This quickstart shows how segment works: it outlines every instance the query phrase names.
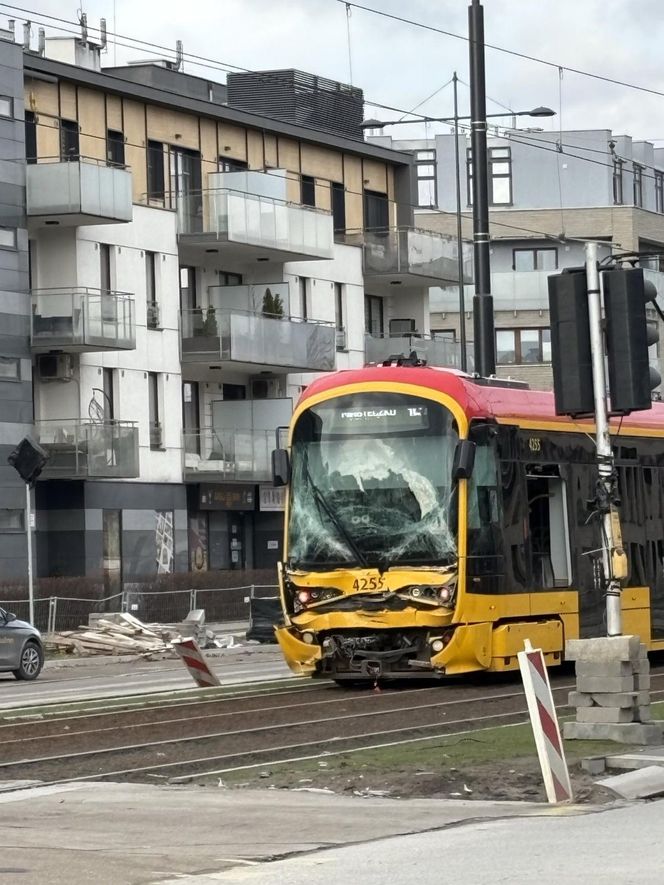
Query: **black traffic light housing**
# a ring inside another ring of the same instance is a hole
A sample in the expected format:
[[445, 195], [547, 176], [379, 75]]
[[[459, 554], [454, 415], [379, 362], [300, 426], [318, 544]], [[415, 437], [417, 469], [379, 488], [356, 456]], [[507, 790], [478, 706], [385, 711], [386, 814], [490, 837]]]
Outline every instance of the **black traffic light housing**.
[[549, 309], [550, 313], [552, 365], [554, 388], [555, 410], [557, 415], [589, 415], [594, 413], [594, 402], [591, 345], [586, 273], [584, 268], [571, 268], [566, 272], [548, 276]]
[[27, 437], [25, 437], [9, 455], [7, 458], [8, 463], [18, 472], [21, 477], [28, 485], [32, 485], [36, 480], [40, 474], [49, 457], [47, 453], [39, 444]]
[[657, 324], [648, 322], [646, 314], [646, 303], [655, 299], [658, 294], [653, 284], [644, 280], [642, 268], [614, 268], [602, 272], [604, 297], [605, 333], [608, 363], [608, 377], [612, 414], [627, 414], [632, 411], [650, 409], [652, 404], [652, 391], [661, 381], [659, 374], [650, 367], [648, 348], [658, 340]]

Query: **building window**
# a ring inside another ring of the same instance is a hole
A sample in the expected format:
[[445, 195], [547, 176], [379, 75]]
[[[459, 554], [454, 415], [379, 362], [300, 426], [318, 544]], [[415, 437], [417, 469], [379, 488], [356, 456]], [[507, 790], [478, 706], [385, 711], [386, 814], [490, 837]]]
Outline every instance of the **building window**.
[[13, 118], [14, 115], [13, 98], [5, 96], [0, 96], [0, 117]]
[[338, 282], [334, 282], [335, 308], [336, 344], [337, 350], [346, 351], [347, 347], [345, 324], [344, 297], [344, 285]]
[[513, 249], [513, 270], [518, 271], [533, 271], [537, 270], [546, 271], [552, 271], [557, 269], [557, 248], [520, 248], [518, 249]]
[[[494, 147], [488, 149], [488, 197], [490, 205], [512, 205], [512, 186], [511, 149], [507, 147]], [[472, 205], [472, 180], [473, 176], [472, 161], [472, 150], [467, 148], [467, 199], [468, 205]]]
[[500, 329], [496, 331], [496, 360], [499, 365], [551, 363], [550, 328], [516, 328], [514, 329]]
[[643, 203], [643, 198], [642, 177], [643, 167], [635, 163], [633, 166], [633, 202], [635, 207], [642, 207]]
[[158, 450], [162, 448], [162, 430], [160, 421], [159, 398], [159, 378], [158, 373], [148, 372], [148, 394], [149, 416], [149, 432], [150, 448], [154, 450]]
[[316, 205], [315, 194], [315, 180], [312, 176], [302, 175], [301, 178], [301, 201], [302, 205], [314, 207]]
[[0, 227], [0, 248], [11, 249], [16, 249], [17, 245], [17, 229]]
[[379, 192], [365, 190], [363, 199], [364, 209], [364, 228], [368, 231], [385, 231], [389, 229], [389, 205], [387, 194]]
[[384, 325], [383, 302], [381, 298], [373, 295], [365, 295], [365, 331], [372, 336], [381, 337], [384, 332]]
[[104, 404], [104, 414], [103, 416], [105, 421], [113, 421], [115, 417], [115, 370], [111, 368], [102, 368], [102, 377]]
[[110, 166], [115, 166], [124, 167], [125, 163], [125, 147], [124, 134], [119, 131], [109, 129], [107, 132], [107, 160]]
[[303, 277], [299, 277], [299, 307], [300, 317], [304, 320], [308, 320], [308, 278]]
[[26, 161], [29, 165], [37, 162], [37, 147], [36, 124], [36, 117], [34, 113], [30, 111], [25, 111], [25, 141]]
[[614, 204], [619, 205], [623, 204], [623, 161], [619, 159], [614, 159], [613, 164], [613, 198]]
[[239, 160], [231, 158], [220, 157], [218, 161], [218, 172], [228, 173], [244, 171], [248, 170], [248, 163], [243, 160]]
[[163, 143], [154, 141], [148, 141], [147, 158], [147, 178], [148, 198], [163, 201], [165, 196], [164, 165], [164, 158]]
[[421, 207], [431, 208], [437, 206], [436, 189], [436, 150], [422, 150], [415, 152], [418, 196], [418, 206]]
[[431, 335], [433, 339], [454, 342], [456, 341], [456, 330], [447, 328], [445, 329], [437, 329], [431, 328]]
[[17, 358], [0, 356], [0, 381], [21, 381], [20, 370], [20, 360]]
[[111, 247], [109, 244], [99, 243], [100, 261], [100, 289], [103, 294], [108, 294], [112, 291], [111, 278]]
[[61, 161], [78, 161], [80, 157], [79, 138], [79, 127], [77, 122], [68, 120], [60, 119], [60, 154]]
[[656, 211], [660, 213], [664, 213], [664, 173], [656, 171], [654, 176], [655, 180], [655, 193]]
[[25, 527], [24, 520], [24, 511], [20, 509], [8, 509], [4, 508], [0, 510], [0, 532], [6, 533], [23, 532]]
[[145, 251], [146, 290], [147, 320], [147, 327], [150, 329], [155, 329], [159, 327], [159, 313], [157, 300], [156, 283], [156, 256], [155, 252]]
[[332, 182], [331, 187], [332, 208], [334, 232], [338, 232], [345, 231], [346, 225], [345, 200], [345, 187], [342, 183]]

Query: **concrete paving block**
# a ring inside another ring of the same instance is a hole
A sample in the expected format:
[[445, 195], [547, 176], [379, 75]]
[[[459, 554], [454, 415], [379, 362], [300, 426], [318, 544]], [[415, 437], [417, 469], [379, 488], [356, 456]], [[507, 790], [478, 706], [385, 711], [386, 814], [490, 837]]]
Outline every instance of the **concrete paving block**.
[[653, 765], [657, 765], [664, 768], [664, 747], [660, 746], [625, 754], [608, 755], [605, 758], [607, 768], [611, 770], [635, 770], [647, 767]]
[[563, 737], [567, 740], [609, 740], [621, 743], [640, 745], [657, 745], [662, 743], [662, 726], [654, 723], [603, 723], [575, 722], [571, 721], [563, 724]]
[[578, 677], [576, 686], [578, 691], [585, 693], [613, 693], [632, 692], [636, 688], [635, 683], [636, 679], [641, 679], [646, 677], [635, 677], [630, 675], [621, 677], [613, 676], [586, 676]]
[[634, 672], [632, 662], [626, 661], [597, 661], [577, 660], [575, 668], [577, 678], [586, 676], [591, 677], [597, 676], [616, 677], [627, 677], [632, 676]]
[[649, 691], [651, 686], [651, 679], [650, 675], [636, 675], [634, 678], [634, 686], [635, 690], [640, 691]]
[[[649, 702], [647, 692], [638, 693], [636, 692], [612, 692], [608, 693], [593, 693], [588, 695], [595, 705], [606, 707], [632, 707], [639, 703], [643, 704]], [[641, 697], [640, 701], [636, 700]]]
[[568, 640], [565, 645], [565, 659], [569, 661], [585, 660], [590, 661], [635, 661], [639, 659], [640, 649], [640, 641], [638, 636], [621, 636], [619, 637], [601, 637], [592, 639], [574, 640]]
[[649, 723], [653, 721], [650, 703], [646, 705], [640, 705], [636, 706], [634, 713], [634, 720], [643, 723]]
[[602, 774], [606, 771], [606, 759], [602, 755], [597, 757], [588, 757], [581, 760], [581, 768], [592, 776], [596, 776]]
[[628, 723], [634, 721], [634, 713], [632, 708], [606, 707], [594, 706], [577, 708], [576, 717], [577, 722], [586, 723]]
[[596, 784], [610, 789], [625, 799], [646, 799], [664, 794], [664, 768], [655, 765], [602, 779]]
[[[592, 694], [575, 691], [571, 691], [568, 695], [568, 705], [575, 708], [584, 707], [589, 707], [593, 706], [593, 696]], [[631, 703], [631, 695], [630, 697], [630, 705]]]

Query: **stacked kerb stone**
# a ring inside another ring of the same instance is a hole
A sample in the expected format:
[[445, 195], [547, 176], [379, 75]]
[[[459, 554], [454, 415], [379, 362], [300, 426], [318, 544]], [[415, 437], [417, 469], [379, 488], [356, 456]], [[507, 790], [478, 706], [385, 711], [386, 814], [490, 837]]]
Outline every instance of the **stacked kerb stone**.
[[569, 693], [569, 705], [576, 709], [576, 721], [564, 723], [564, 739], [606, 740], [641, 745], [662, 743], [662, 726], [652, 722], [650, 703], [650, 671], [646, 648], [635, 635], [584, 640], [571, 640], [566, 643], [565, 658], [576, 663], [577, 690]]

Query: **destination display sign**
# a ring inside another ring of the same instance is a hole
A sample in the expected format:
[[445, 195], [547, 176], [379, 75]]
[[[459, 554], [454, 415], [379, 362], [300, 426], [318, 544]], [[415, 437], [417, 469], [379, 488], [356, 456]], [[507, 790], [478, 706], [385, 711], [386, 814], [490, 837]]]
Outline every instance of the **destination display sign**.
[[402, 404], [384, 407], [354, 407], [329, 409], [323, 408], [316, 409], [324, 422], [327, 432], [333, 434], [397, 433], [410, 430], [421, 431], [429, 428], [428, 408], [419, 404], [410, 406]]

